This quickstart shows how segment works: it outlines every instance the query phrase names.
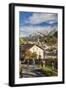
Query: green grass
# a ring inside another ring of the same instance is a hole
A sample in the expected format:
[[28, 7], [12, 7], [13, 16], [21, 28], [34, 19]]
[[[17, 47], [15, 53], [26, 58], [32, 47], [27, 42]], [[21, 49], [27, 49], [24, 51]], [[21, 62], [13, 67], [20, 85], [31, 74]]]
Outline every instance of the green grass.
[[45, 68], [45, 66], [41, 67], [41, 65], [36, 66], [41, 69], [43, 73], [47, 76], [57, 76], [57, 72], [53, 70], [52, 69], [50, 66], [46, 66]]
[[50, 68], [46, 67], [45, 67], [43, 68], [42, 69], [42, 70], [46, 76], [57, 76], [57, 72], [56, 72]]

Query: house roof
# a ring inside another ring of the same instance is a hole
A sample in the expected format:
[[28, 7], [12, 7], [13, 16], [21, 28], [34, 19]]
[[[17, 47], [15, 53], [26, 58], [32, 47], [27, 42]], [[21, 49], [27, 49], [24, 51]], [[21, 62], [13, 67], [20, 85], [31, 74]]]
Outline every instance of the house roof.
[[[22, 44], [20, 47], [21, 52], [22, 51], [27, 50], [33, 47], [35, 44]], [[38, 47], [42, 49], [43, 51], [43, 48], [38, 45], [35, 45]]]

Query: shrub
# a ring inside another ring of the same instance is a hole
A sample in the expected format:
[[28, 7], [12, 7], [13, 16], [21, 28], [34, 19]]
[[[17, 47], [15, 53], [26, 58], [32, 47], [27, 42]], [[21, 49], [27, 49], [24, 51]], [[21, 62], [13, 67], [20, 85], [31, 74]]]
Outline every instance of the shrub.
[[57, 76], [57, 73], [53, 71], [50, 69], [51, 70], [44, 68], [46, 69], [42, 69], [43, 73], [47, 76]]

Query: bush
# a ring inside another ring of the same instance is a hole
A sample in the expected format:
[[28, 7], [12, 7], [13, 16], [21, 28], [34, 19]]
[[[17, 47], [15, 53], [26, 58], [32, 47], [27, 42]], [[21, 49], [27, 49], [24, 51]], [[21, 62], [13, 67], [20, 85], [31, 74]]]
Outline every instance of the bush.
[[57, 73], [51, 70], [46, 69], [42, 69], [43, 73], [47, 76], [57, 76]]

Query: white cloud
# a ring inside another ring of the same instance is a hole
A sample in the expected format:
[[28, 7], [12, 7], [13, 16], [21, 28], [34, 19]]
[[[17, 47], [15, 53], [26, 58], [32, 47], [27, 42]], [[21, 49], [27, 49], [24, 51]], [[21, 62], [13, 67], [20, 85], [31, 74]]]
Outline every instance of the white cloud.
[[56, 22], [57, 21], [51, 20], [47, 22], [50, 24], [52, 24]]
[[53, 14], [45, 13], [33, 13], [33, 15], [29, 17], [28, 21], [26, 22], [32, 24], [37, 24], [51, 20], [57, 20], [57, 14]]

